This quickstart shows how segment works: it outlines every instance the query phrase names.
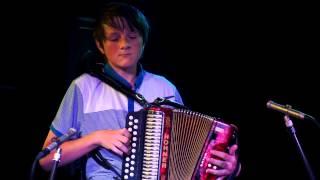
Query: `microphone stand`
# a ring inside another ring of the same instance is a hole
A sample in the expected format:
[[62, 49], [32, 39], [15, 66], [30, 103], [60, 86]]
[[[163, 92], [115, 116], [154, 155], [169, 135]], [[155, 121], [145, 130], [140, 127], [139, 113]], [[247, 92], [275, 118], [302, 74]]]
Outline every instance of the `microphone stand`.
[[59, 147], [55, 153], [54, 156], [53, 160], [54, 162], [53, 166], [51, 171], [50, 178], [49, 180], [54, 180], [57, 166], [58, 166], [58, 164], [60, 161], [61, 155], [61, 151], [62, 151], [60, 147]]
[[301, 155], [305, 166], [307, 170], [308, 174], [310, 178], [310, 180], [316, 180], [316, 179], [313, 172], [312, 171], [311, 167], [304, 153], [302, 148], [296, 135], [296, 132], [292, 122], [288, 115], [285, 115], [284, 118], [286, 127], [288, 128], [293, 138], [294, 139], [299, 151], [300, 155]]

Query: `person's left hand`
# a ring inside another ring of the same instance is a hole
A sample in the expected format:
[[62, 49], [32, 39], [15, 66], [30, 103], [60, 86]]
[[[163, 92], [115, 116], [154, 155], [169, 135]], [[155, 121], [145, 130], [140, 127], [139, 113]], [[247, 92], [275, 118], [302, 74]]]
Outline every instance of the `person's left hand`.
[[205, 171], [208, 173], [218, 176], [217, 180], [221, 180], [230, 175], [234, 172], [237, 166], [238, 160], [236, 153], [236, 151], [238, 148], [239, 147], [235, 144], [236, 145], [231, 146], [229, 150], [229, 154], [225, 152], [213, 150], [211, 150], [211, 154], [213, 158], [215, 156], [222, 159], [212, 158], [210, 158], [209, 161], [213, 166], [217, 166], [219, 168], [215, 169], [213, 168], [209, 168]]

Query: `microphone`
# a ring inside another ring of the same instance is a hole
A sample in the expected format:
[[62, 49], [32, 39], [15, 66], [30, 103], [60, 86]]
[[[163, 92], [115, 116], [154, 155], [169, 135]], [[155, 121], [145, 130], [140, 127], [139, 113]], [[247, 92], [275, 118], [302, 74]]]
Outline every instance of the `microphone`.
[[70, 128], [67, 133], [57, 138], [57, 140], [48, 145], [46, 148], [39, 152], [36, 158], [36, 159], [40, 159], [48, 154], [54, 149], [64, 142], [68, 140], [77, 133], [76, 129], [72, 128]]
[[275, 110], [281, 112], [285, 114], [296, 118], [304, 120], [303, 119], [315, 120], [315, 118], [307, 114], [301, 112], [297, 110], [291, 108], [291, 106], [278, 104], [270, 100], [270, 101], [267, 102], [267, 108]]

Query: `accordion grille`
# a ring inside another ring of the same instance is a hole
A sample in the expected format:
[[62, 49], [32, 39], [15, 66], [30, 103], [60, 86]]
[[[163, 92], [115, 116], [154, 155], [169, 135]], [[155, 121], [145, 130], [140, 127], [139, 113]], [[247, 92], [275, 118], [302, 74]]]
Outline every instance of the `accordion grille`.
[[212, 117], [199, 113], [181, 109], [173, 110], [172, 122], [171, 139], [169, 152], [170, 154], [169, 165], [168, 180], [185, 179], [191, 179], [194, 171], [197, 165], [198, 160], [207, 138], [212, 126], [215, 121]]

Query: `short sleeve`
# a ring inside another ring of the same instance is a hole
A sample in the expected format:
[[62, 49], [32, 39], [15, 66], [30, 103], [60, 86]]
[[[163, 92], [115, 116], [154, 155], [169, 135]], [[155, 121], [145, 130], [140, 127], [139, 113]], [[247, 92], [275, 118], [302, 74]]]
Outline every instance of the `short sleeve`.
[[179, 92], [175, 87], [175, 102], [180, 103], [178, 104], [183, 104], [183, 101]]
[[81, 120], [82, 122], [83, 116], [83, 104], [82, 95], [80, 90], [78, 86], [73, 81], [69, 87], [60, 105], [57, 113], [52, 123], [50, 128], [54, 133], [56, 136], [60, 136], [68, 131], [69, 128], [75, 128], [79, 133], [80, 125]]

